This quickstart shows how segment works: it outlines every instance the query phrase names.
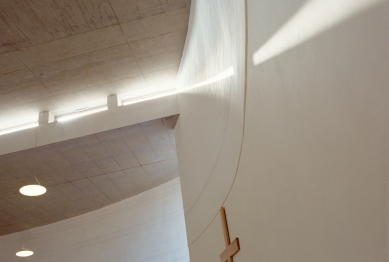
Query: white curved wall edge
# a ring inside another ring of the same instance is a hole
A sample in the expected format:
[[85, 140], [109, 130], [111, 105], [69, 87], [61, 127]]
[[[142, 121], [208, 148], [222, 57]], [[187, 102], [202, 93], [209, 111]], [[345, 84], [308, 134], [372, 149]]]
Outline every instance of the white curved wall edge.
[[[243, 132], [244, 103], [245, 89], [245, 12], [244, 1], [230, 0], [192, 0], [188, 35], [177, 79], [179, 94], [180, 117], [177, 122], [175, 130], [179, 170], [183, 190], [182, 190], [187, 229], [188, 241], [190, 245], [196, 239], [218, 213], [219, 209], [230, 189], [237, 171]], [[218, 77], [229, 68], [233, 69], [234, 74], [224, 78]], [[209, 84], [187, 90], [185, 88], [205, 81]], [[214, 82], [206, 80], [215, 80], [215, 76], [219, 80]]]
[[64, 262], [104, 262], [113, 261], [152, 262], [156, 261], [177, 262], [189, 262], [189, 259], [179, 177], [138, 195], [100, 209], [79, 216], [36, 228], [30, 230], [30, 239], [28, 243], [28, 230], [0, 237], [0, 261], [16, 262], [21, 260], [14, 254], [25, 244], [25, 248], [33, 251], [34, 255], [22, 260], [45, 262], [53, 261]]
[[[130, 105], [122, 106], [82, 117], [66, 122], [56, 122], [40, 125], [37, 129], [37, 146], [45, 145], [96, 133], [152, 120], [178, 114], [179, 112], [177, 98], [177, 94], [169, 96]], [[35, 147], [35, 128], [20, 131], [0, 136], [0, 155], [6, 154]]]

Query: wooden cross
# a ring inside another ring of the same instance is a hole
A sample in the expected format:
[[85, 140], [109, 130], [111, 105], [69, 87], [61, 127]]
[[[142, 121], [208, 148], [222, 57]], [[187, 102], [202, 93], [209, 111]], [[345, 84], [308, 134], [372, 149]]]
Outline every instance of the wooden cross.
[[231, 244], [230, 241], [228, 226], [226, 216], [225, 209], [223, 206], [220, 210], [221, 217], [223, 228], [226, 247], [226, 248], [222, 253], [220, 256], [221, 260], [221, 262], [233, 262], [233, 257], [240, 249], [239, 240], [237, 237]]

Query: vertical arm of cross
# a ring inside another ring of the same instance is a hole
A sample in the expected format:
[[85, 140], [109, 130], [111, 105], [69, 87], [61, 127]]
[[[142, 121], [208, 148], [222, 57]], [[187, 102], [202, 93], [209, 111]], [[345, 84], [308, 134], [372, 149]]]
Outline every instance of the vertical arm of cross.
[[230, 244], [230, 240], [228, 227], [227, 220], [226, 216], [225, 209], [224, 207], [221, 207], [220, 211], [222, 223], [224, 235], [226, 247], [228, 247]]
[[239, 239], [237, 237], [231, 244], [230, 240], [228, 227], [226, 215], [224, 206], [220, 210], [221, 217], [223, 229], [226, 248], [220, 256], [221, 260], [221, 262], [233, 262], [233, 257], [240, 249]]

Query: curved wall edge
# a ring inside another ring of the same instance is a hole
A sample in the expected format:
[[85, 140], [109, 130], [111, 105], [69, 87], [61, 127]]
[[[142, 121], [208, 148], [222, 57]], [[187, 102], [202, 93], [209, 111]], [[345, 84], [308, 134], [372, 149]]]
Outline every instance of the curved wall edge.
[[[210, 1], [198, 0], [192, 2], [188, 34], [184, 52], [178, 76], [180, 116], [175, 129], [179, 162], [179, 169], [182, 186], [183, 198], [189, 245], [193, 242], [209, 224], [217, 213], [230, 189], [236, 174], [240, 153], [243, 131], [245, 82], [245, 1], [225, 0]], [[233, 75], [225, 75], [233, 70]]]

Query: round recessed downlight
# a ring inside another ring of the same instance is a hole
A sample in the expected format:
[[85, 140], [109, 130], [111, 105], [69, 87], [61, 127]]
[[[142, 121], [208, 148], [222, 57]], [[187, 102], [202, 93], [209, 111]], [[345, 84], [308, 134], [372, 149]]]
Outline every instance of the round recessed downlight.
[[16, 256], [21, 257], [27, 257], [33, 255], [33, 251], [27, 250], [23, 250], [18, 252], [17, 251]]
[[21, 194], [28, 196], [38, 196], [44, 194], [46, 192], [46, 188], [40, 185], [26, 185], [28, 186], [24, 186], [19, 190]]

